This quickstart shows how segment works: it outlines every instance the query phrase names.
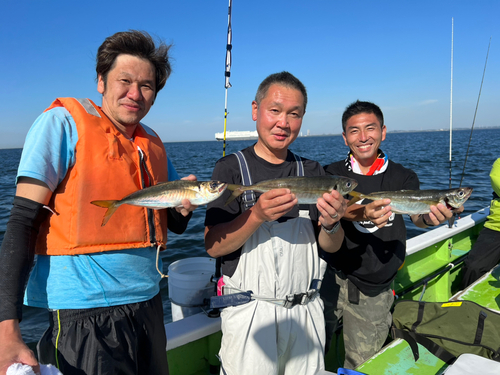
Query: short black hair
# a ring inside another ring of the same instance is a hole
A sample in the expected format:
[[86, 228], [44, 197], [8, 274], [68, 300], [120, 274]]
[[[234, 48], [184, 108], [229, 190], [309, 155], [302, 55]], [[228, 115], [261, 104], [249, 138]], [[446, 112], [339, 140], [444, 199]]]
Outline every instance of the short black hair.
[[260, 103], [265, 97], [271, 85], [276, 84], [286, 87], [298, 90], [302, 93], [304, 100], [304, 112], [307, 104], [307, 92], [305, 87], [301, 81], [293, 75], [285, 70], [281, 72], [272, 74], [265, 78], [261, 83], [258, 88], [255, 98], [256, 103], [260, 106]]
[[375, 115], [380, 123], [381, 127], [385, 126], [384, 125], [384, 119], [383, 114], [380, 108], [375, 104], [371, 102], [361, 101], [357, 100], [347, 106], [342, 116], [342, 126], [344, 133], [346, 129], [346, 124], [349, 119], [354, 116], [362, 113], [373, 114]]
[[125, 32], [118, 32], [106, 38], [98, 49], [96, 60], [96, 66], [97, 78], [101, 76], [105, 85], [107, 81], [107, 76], [109, 72], [114, 66], [117, 57], [121, 54], [126, 54], [142, 58], [151, 62], [155, 69], [156, 78], [155, 97], [159, 91], [163, 88], [171, 72], [171, 67], [168, 53], [171, 45], [167, 45], [161, 40], [157, 48], [154, 41], [150, 35], [144, 31], [130, 30]]

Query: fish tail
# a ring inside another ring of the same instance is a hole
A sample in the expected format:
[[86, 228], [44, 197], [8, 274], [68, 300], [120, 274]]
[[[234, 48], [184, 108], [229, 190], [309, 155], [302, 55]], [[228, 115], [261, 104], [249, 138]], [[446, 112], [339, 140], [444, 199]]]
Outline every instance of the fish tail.
[[116, 202], [120, 202], [116, 200], [98, 200], [90, 202], [98, 207], [107, 208], [107, 210], [105, 213], [101, 226], [104, 226], [119, 206]]
[[225, 207], [239, 196], [246, 190], [241, 187], [243, 186], [235, 185], [228, 185], [228, 189], [233, 191], [233, 192], [230, 197], [229, 197], [225, 203]]
[[354, 204], [358, 201], [363, 198], [363, 194], [360, 193], [353, 190], [348, 194], [353, 197], [348, 203], [347, 206], [350, 206]]

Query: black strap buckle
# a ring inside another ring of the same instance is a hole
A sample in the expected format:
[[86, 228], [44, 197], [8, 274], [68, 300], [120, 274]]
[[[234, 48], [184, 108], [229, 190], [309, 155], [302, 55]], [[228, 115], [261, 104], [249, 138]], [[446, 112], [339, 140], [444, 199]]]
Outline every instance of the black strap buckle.
[[286, 301], [285, 299], [284, 307], [289, 309], [299, 304], [303, 304], [307, 303], [308, 296], [307, 293], [300, 293], [296, 294], [291, 294], [286, 296]]

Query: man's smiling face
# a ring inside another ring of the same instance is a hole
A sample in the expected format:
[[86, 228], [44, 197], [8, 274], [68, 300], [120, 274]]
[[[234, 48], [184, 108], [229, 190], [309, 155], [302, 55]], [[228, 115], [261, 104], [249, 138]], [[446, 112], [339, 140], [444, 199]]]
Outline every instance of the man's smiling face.
[[345, 131], [343, 132], [343, 136], [345, 143], [350, 149], [354, 157], [362, 168], [369, 168], [377, 158], [378, 154], [377, 152], [382, 141], [385, 140], [386, 134], [386, 127], [381, 125], [375, 114], [371, 113], [360, 113], [349, 118], [346, 123]]

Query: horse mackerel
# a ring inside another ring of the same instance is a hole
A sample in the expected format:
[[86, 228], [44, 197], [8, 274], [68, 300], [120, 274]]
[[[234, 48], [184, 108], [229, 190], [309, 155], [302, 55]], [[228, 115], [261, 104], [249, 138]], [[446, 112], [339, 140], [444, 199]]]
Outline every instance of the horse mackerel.
[[392, 211], [397, 214], [407, 214], [411, 215], [418, 214], [423, 214], [431, 212], [430, 208], [431, 204], [435, 206], [440, 203], [446, 206], [450, 209], [458, 208], [465, 203], [472, 193], [473, 189], [468, 187], [440, 190], [433, 189], [427, 190], [409, 190], [389, 191], [375, 192], [368, 194], [364, 194], [351, 190], [350, 195], [354, 198], [348, 203], [351, 205], [362, 199], [376, 200], [387, 199], [391, 200], [390, 206]]
[[158, 209], [181, 206], [182, 200], [187, 199], [194, 205], [204, 205], [218, 198], [225, 190], [228, 184], [218, 181], [200, 181], [178, 180], [158, 184], [153, 186], [138, 190], [120, 200], [98, 200], [90, 202], [94, 205], [108, 209], [104, 216], [101, 226], [105, 225], [117, 208], [123, 204]]
[[250, 190], [263, 193], [274, 189], [287, 188], [297, 197], [299, 204], [315, 204], [320, 197], [325, 193], [329, 193], [336, 189], [341, 195], [345, 195], [351, 192], [358, 184], [356, 180], [350, 178], [339, 176], [317, 176], [315, 177], [289, 177], [262, 181], [254, 185], [248, 186], [229, 184], [227, 188], [233, 192], [225, 204], [227, 205], [235, 199], [245, 191]]

